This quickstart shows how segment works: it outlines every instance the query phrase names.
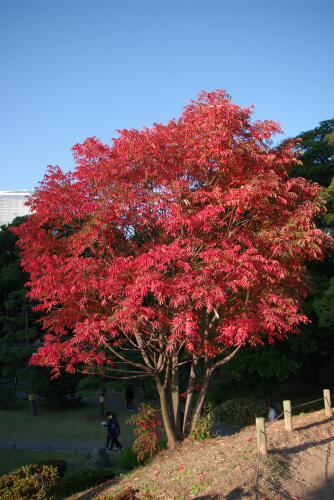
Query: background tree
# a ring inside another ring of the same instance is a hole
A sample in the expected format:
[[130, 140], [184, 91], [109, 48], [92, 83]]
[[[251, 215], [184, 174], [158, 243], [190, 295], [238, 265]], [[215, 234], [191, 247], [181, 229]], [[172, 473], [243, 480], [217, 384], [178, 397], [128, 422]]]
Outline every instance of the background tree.
[[[310, 274], [310, 292], [304, 303], [304, 307], [313, 324], [302, 327], [302, 332], [304, 340], [303, 346], [307, 351], [301, 353], [298, 348], [294, 351], [295, 356], [300, 354], [299, 367], [305, 381], [309, 380], [314, 384], [325, 384], [331, 387], [334, 374], [334, 343], [332, 334], [331, 313], [334, 304], [331, 299], [334, 274], [333, 252], [332, 249], [326, 252], [324, 262], [316, 263], [308, 263]], [[334, 118], [320, 122], [318, 126], [311, 130], [300, 134], [301, 141], [300, 145], [302, 152], [301, 163], [292, 169], [292, 175], [299, 175], [306, 178], [312, 182], [317, 182], [325, 188], [322, 193], [327, 205], [327, 213], [317, 219], [317, 226], [328, 234], [333, 234], [334, 210], [334, 186], [333, 182], [334, 170]]]
[[18, 376], [18, 372], [23, 363], [27, 362], [34, 350], [32, 343], [42, 335], [34, 322], [39, 316], [31, 311], [32, 303], [26, 298], [26, 292], [24, 285], [28, 278], [28, 274], [23, 271], [20, 262], [19, 250], [16, 244], [17, 238], [10, 228], [19, 226], [28, 217], [16, 217], [11, 224], [1, 226], [0, 235], [0, 347], [0, 372], [2, 376], [6, 378]]
[[[188, 431], [192, 413], [194, 423], [200, 414], [212, 376], [246, 344], [254, 345], [283, 339], [308, 320], [300, 310], [300, 302], [306, 291], [306, 260], [321, 258], [326, 235], [314, 225], [314, 218], [322, 212], [324, 202], [318, 195], [318, 187], [302, 179], [289, 178], [290, 165], [297, 161], [293, 140], [278, 149], [271, 149], [271, 136], [280, 130], [278, 125], [270, 121], [251, 123], [251, 110], [234, 105], [224, 91], [202, 94], [186, 108], [180, 119], [142, 131], [123, 130], [110, 148], [93, 138], [73, 148], [77, 166], [74, 172], [65, 174], [57, 167], [51, 168], [31, 199], [32, 216], [15, 230], [20, 238], [25, 269], [29, 274], [30, 298], [39, 301], [38, 310], [46, 312], [43, 321], [46, 332], [44, 344], [32, 358], [32, 363], [52, 367], [55, 376], [64, 368], [70, 373], [78, 371], [104, 374], [111, 377], [152, 377], [156, 385], [169, 446], [173, 446], [180, 435]], [[187, 371], [186, 395], [182, 430], [180, 419], [180, 370]], [[195, 388], [200, 390], [192, 412]]]
[[312, 181], [316, 182], [325, 187], [329, 186], [334, 176], [334, 118], [320, 122], [319, 126], [306, 132], [302, 132], [299, 136], [301, 139], [299, 146], [300, 150], [303, 154], [301, 158], [302, 163], [294, 166], [291, 173], [295, 177], [303, 177]]
[[50, 368], [28, 366], [28, 360], [41, 342], [43, 336], [38, 323], [40, 313], [32, 311], [33, 303], [26, 297], [27, 290], [24, 285], [30, 276], [22, 270], [17, 241], [17, 237], [10, 228], [20, 226], [28, 217], [16, 217], [11, 224], [1, 226], [0, 235], [0, 355], [0, 374], [4, 379], [15, 378], [25, 385], [27, 390], [45, 398], [49, 402], [59, 404], [64, 403], [66, 395], [74, 394], [78, 381], [78, 376], [64, 374], [55, 381], [50, 381]]
[[[239, 362], [230, 364], [231, 376], [238, 380], [247, 378], [247, 390], [254, 390], [259, 387], [261, 393], [265, 392], [269, 381], [270, 393], [274, 387], [279, 387], [283, 380], [289, 379], [289, 386], [294, 381], [299, 387], [298, 391], [314, 391], [316, 386], [325, 384], [330, 387], [333, 385], [334, 369], [334, 347], [331, 318], [333, 314], [333, 291], [334, 271], [333, 254], [331, 250], [325, 253], [325, 259], [321, 262], [313, 262], [308, 264], [309, 276], [309, 291], [302, 306], [311, 323], [302, 326], [301, 335], [290, 337], [274, 348], [265, 345], [255, 351], [251, 349], [245, 349]], [[334, 173], [334, 120], [325, 120], [313, 129], [299, 134], [301, 141], [297, 151], [301, 151], [300, 163], [294, 166], [291, 171], [291, 176], [301, 176], [312, 182], [319, 182], [325, 189], [322, 193], [327, 205], [327, 213], [317, 219], [317, 226], [328, 234], [333, 234], [334, 212], [334, 184], [331, 180]], [[283, 388], [286, 394], [286, 382]]]

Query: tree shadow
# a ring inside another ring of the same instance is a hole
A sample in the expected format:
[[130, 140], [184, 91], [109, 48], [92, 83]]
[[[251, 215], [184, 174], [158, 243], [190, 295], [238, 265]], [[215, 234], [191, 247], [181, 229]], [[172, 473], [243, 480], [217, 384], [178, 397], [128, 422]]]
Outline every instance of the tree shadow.
[[296, 446], [277, 449], [269, 450], [270, 455], [271, 454], [294, 453], [298, 453], [301, 451], [306, 450], [313, 447], [324, 445], [330, 443], [334, 440], [334, 436], [332, 437], [317, 441], [313, 441], [299, 445]]
[[313, 427], [327, 423], [333, 422], [334, 421], [334, 417], [330, 417], [316, 422], [303, 426], [299, 426], [294, 428], [294, 430], [304, 430], [309, 429]]
[[310, 500], [333, 500], [334, 496], [334, 477], [332, 476], [319, 488], [315, 489], [311, 491], [306, 494], [305, 499]]
[[97, 486], [93, 488], [90, 488], [89, 491], [76, 493], [75, 495], [76, 500], [90, 500], [94, 499], [98, 495], [104, 493], [112, 486], [114, 486], [118, 484], [121, 478], [117, 477], [114, 479], [112, 479]]
[[244, 488], [240, 487], [237, 487], [232, 490], [225, 496], [225, 500], [236, 500], [243, 499], [247, 497], [251, 497], [252, 495], [251, 493], [246, 491]]
[[194, 497], [193, 500], [218, 500], [219, 498], [219, 496], [217, 495], [206, 495], [202, 496]]

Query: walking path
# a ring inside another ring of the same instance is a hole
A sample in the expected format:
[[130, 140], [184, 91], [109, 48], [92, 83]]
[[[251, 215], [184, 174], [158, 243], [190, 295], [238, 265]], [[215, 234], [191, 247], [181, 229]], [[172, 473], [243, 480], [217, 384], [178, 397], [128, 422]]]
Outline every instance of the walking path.
[[[105, 444], [103, 440], [98, 442], [73, 442], [67, 441], [59, 442], [40, 440], [0, 439], [0, 449], [32, 450], [41, 451], [62, 451], [76, 453], [87, 453], [96, 448], [102, 448]], [[123, 398], [118, 395], [108, 393], [105, 403], [105, 408], [119, 409], [123, 409], [125, 405]], [[226, 424], [220, 424], [213, 427], [213, 432], [220, 436], [230, 435], [239, 431], [239, 428]], [[19, 399], [21, 399], [27, 396], [25, 389], [22, 384], [17, 386], [17, 395]], [[82, 398], [83, 401], [98, 404], [98, 395], [93, 395]], [[125, 443], [122, 441], [123, 447], [131, 446], [132, 442]], [[137, 406], [135, 406], [133, 410], [137, 411]]]
[[101, 442], [56, 442], [49, 441], [29, 440], [17, 440], [9, 439], [7, 440], [0, 440], [0, 449], [32, 450], [37, 451], [63, 451], [75, 453], [77, 452], [80, 453], [90, 452], [93, 448], [102, 448], [105, 444]]
[[[38, 440], [28, 440], [2, 439], [0, 442], [0, 449], [32, 450], [47, 451], [63, 451], [75, 453], [87, 453], [96, 448], [100, 448], [104, 447], [104, 442], [58, 442]], [[213, 429], [214, 432], [221, 436], [229, 435], [233, 434], [239, 430], [234, 426], [223, 424]], [[122, 443], [123, 447], [129, 446], [133, 443]]]
[[[41, 451], [60, 451], [74, 453], [88, 453], [92, 450], [96, 448], [103, 448], [105, 444], [102, 442], [54, 442], [50, 441], [28, 440], [16, 440], [10, 439], [8, 440], [0, 440], [0, 449], [24, 450]], [[131, 443], [122, 443], [124, 447], [130, 446]]]

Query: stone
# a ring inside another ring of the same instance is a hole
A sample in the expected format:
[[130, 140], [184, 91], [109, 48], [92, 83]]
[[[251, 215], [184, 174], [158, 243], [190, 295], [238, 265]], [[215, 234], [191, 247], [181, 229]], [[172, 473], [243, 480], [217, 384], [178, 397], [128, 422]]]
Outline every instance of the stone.
[[111, 465], [110, 463], [109, 456], [107, 452], [104, 448], [94, 448], [89, 454], [87, 458], [86, 465], [88, 466], [103, 467], [107, 467]]

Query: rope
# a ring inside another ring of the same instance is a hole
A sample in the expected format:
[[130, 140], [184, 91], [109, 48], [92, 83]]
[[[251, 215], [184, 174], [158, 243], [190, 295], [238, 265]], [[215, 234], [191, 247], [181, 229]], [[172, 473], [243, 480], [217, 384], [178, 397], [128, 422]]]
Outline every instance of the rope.
[[270, 426], [284, 415], [284, 410], [282, 413], [275, 418], [272, 422], [268, 423], [266, 423], [266, 428], [270, 427]]
[[309, 402], [303, 403], [292, 407], [292, 409], [295, 409], [300, 407], [305, 406], [321, 401], [323, 401], [323, 397], [321, 398], [320, 398], [316, 400]]
[[[323, 401], [323, 397], [309, 402], [304, 403], [294, 406], [291, 407], [291, 411], [292, 410], [305, 406], [316, 403], [316, 402]], [[272, 422], [268, 423], [266, 423], [266, 428], [270, 427], [270, 426], [284, 415], [284, 411], [276, 417]]]

